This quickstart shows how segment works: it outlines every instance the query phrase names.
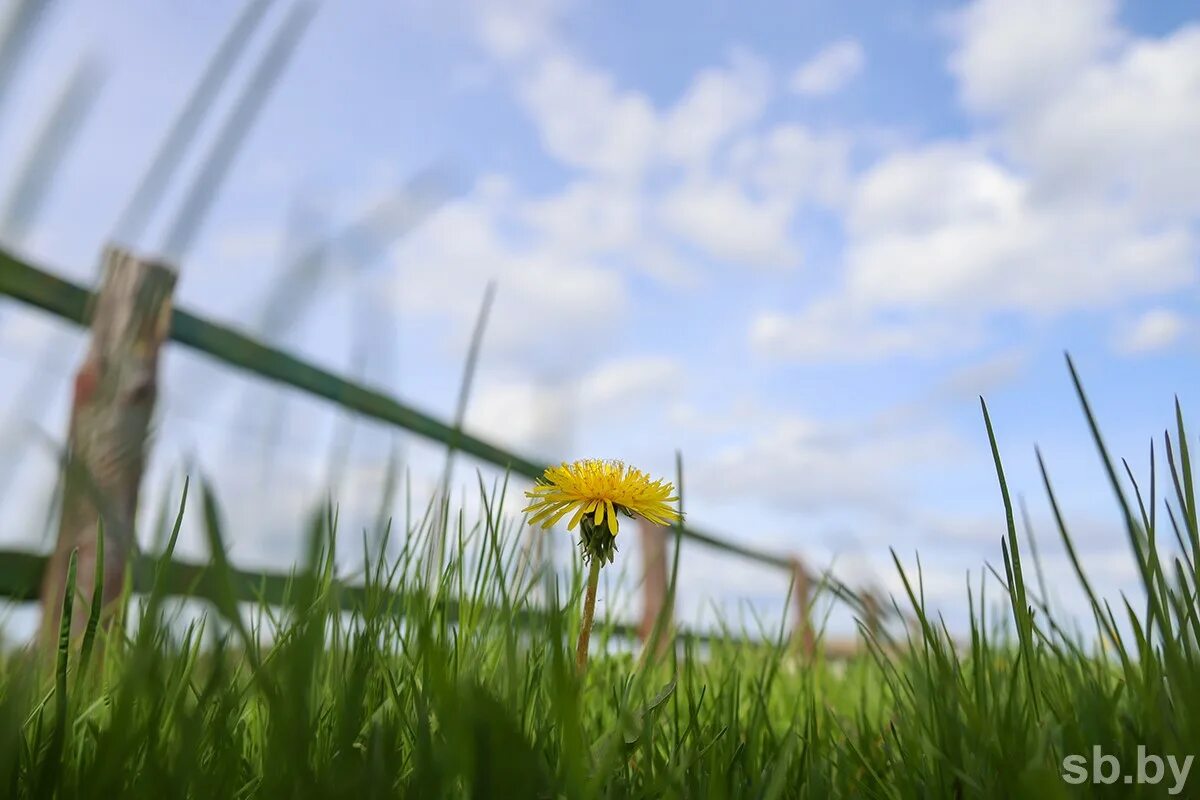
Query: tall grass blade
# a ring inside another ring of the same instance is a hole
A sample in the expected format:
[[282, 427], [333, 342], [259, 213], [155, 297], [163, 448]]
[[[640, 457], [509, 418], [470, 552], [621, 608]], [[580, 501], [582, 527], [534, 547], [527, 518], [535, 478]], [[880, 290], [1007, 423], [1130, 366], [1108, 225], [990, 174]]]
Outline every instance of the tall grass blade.
[[1007, 529], [1007, 541], [1002, 544], [1014, 619], [1017, 625], [1021, 648], [1024, 672], [1029, 685], [1031, 701], [1036, 709], [1039, 703], [1038, 689], [1035, 674], [1036, 667], [1035, 663], [1036, 655], [1033, 643], [1033, 624], [1023, 575], [1012, 504], [998, 446], [986, 403], [981, 396], [980, 402], [1004, 506]]
[[128, 202], [119, 215], [113, 229], [113, 239], [132, 247], [143, 234], [153, 212], [161, 205], [171, 176], [178, 168], [185, 151], [194, 138], [237, 61], [260, 24], [273, 0], [249, 0], [228, 30], [191, 93], [177, 115]]
[[103, 518], [97, 519], [95, 562], [90, 607], [82, 641], [76, 677], [76, 687], [81, 685], [87, 673], [95, 643], [104, 601], [105, 551], [105, 540]]
[[[449, 500], [450, 486], [455, 454], [459, 445], [458, 440], [464, 424], [487, 323], [494, 300], [496, 288], [495, 282], [488, 282], [470, 341], [456, 405], [451, 437], [448, 441], [442, 480], [440, 484], [442, 502], [439, 509], [444, 509]], [[428, 564], [431, 570], [439, 569], [444, 557], [445, 537], [445, 514], [441, 510], [435, 521]]]
[[176, 263], [184, 261], [209, 212], [219, 190], [241, 145], [277, 82], [316, 11], [316, 4], [309, 2], [299, 2], [291, 8], [220, 131], [203, 161], [198, 175], [191, 185], [180, 208], [169, 226], [160, 250], [167, 259]]
[[47, 10], [52, 4], [52, 0], [17, 0], [11, 6], [0, 27], [0, 121], [3, 121], [3, 114], [9, 91], [20, 65], [36, 38], [37, 30], [44, 18]]
[[10, 241], [22, 242], [32, 228], [55, 182], [55, 174], [64, 163], [64, 155], [82, 130], [82, 124], [97, 98], [103, 78], [103, 72], [98, 62], [91, 58], [84, 58], [75, 67], [47, 116], [32, 138], [30, 150], [22, 160], [20, 170], [0, 212], [0, 229]]

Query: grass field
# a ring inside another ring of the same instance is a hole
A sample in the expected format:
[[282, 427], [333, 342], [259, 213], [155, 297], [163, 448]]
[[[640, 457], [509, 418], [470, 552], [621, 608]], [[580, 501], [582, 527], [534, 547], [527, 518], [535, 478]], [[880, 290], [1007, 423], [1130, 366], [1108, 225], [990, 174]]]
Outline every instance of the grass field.
[[[993, 586], [1010, 610], [1002, 619], [985, 615], [989, 598], [971, 596], [972, 628], [953, 636], [923, 605], [919, 574], [904, 574], [907, 593], [896, 602], [916, 623], [893, 642], [876, 640], [849, 664], [805, 659], [790, 645], [782, 620], [757, 642], [683, 640], [654, 659], [611, 637], [611, 621], [598, 622], [590, 667], [581, 678], [573, 660], [583, 573], [565, 585], [521, 566], [512, 515], [497, 506], [502, 493], [480, 487], [486, 514], [474, 524], [450, 525], [447, 563], [431, 585], [421, 560], [430, 520], [394, 534], [401, 556], [367, 569], [365, 600], [351, 613], [341, 611], [330, 553], [337, 525], [331, 510], [316, 514], [308, 531], [309, 555], [282, 607], [238, 607], [230, 590], [202, 620], [170, 620], [160, 591], [154, 592], [109, 630], [96, 625], [43, 661], [15, 653], [0, 662], [0, 795], [11, 797], [566, 797], [925, 797], [1195, 796], [1173, 761], [1156, 784], [1124, 781], [1144, 753], [1183, 758], [1200, 750], [1200, 619], [1197, 615], [1197, 507], [1183, 418], [1165, 444], [1165, 473], [1138, 484], [1112, 462], [1093, 423], [1097, 445], [1125, 510], [1131, 557], [1137, 561], [1145, 596], [1105, 602], [1080, 568], [1075, 576], [1091, 600], [1092, 628], [1056, 616], [1044, 606], [1008, 502], [999, 452], [995, 460], [1010, 524]], [[1097, 745], [1124, 770], [1110, 783], [1064, 781], [1064, 757], [1092, 757]], [[203, 514], [214, 553], [223, 553], [217, 500], [195, 484], [178, 514]], [[1067, 521], [1060, 518], [1060, 535], [1078, 569]]]

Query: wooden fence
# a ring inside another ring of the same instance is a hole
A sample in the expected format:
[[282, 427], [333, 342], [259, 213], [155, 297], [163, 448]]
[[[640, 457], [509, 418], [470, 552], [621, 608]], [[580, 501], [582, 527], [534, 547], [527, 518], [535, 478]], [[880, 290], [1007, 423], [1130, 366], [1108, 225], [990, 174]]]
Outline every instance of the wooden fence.
[[[361, 416], [398, 427], [526, 478], [539, 478], [546, 466], [532, 459], [505, 450], [382, 393], [342, 377], [291, 354], [254, 339], [230, 327], [211, 322], [180, 308], [173, 308], [166, 333], [169, 339], [229, 366], [334, 403]], [[819, 584], [827, 589], [869, 625], [878, 624], [878, 603], [870, 602], [868, 593], [854, 592], [831, 576], [814, 576], [798, 556], [771, 552], [732, 541], [688, 525], [672, 529], [682, 540], [782, 571], [793, 581], [794, 633], [806, 653], [814, 648], [810, 601]], [[0, 294], [40, 309], [76, 325], [88, 326], [95, 299], [93, 291], [0, 250]], [[661, 613], [672, 614], [665, 606], [666, 531], [645, 528], [643, 558], [647, 565], [643, 624], [628, 627], [628, 633], [644, 632]], [[0, 595], [17, 600], [35, 600], [47, 568], [48, 557], [20, 552], [0, 551]], [[237, 572], [235, 585], [242, 599], [271, 601], [281, 596], [286, 575]], [[168, 570], [168, 587], [172, 594], [210, 597], [206, 567], [179, 563]], [[134, 564], [135, 589], [140, 588], [145, 568]], [[348, 603], [354, 603], [355, 587], [348, 587], [343, 596]]]

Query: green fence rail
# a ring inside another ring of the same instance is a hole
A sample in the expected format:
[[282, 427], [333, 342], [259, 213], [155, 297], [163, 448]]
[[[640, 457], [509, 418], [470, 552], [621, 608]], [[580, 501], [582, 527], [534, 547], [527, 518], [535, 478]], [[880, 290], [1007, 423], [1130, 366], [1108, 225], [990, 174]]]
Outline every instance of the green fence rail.
[[[165, 564], [162, 587], [167, 596], [213, 602], [224, 595], [224, 586], [231, 586], [236, 600], [246, 603], [282, 606], [294, 592], [290, 589], [296, 575], [273, 572], [261, 573], [230, 568], [225, 575], [212, 564], [196, 564], [173, 559]], [[42, 577], [49, 560], [47, 556], [16, 550], [0, 550], [0, 596], [15, 602], [35, 602], [39, 600]], [[704, 643], [764, 643], [765, 640], [729, 631], [704, 632], [680, 627], [676, 632], [677, 638]], [[160, 560], [142, 553], [131, 566], [132, 590], [140, 595], [150, 593]], [[368, 603], [367, 589], [362, 585], [336, 580], [331, 584], [339, 607], [345, 611], [362, 610]], [[437, 600], [438, 613], [450, 624], [457, 623], [460, 607], [459, 600], [450, 598]], [[638, 636], [638, 626], [612, 619], [606, 626], [611, 635], [632, 639]], [[393, 591], [382, 591], [385, 607], [402, 616], [407, 598]], [[520, 612], [517, 623], [526, 624], [546, 619], [535, 607]]]
[[[173, 313], [169, 338], [235, 368], [327, 400], [367, 418], [394, 425], [467, 454], [498, 467], [529, 478], [538, 478], [546, 465], [512, 453], [448, 425], [431, 416], [382, 393], [349, 380], [225, 326], [204, 319], [177, 307]], [[87, 325], [92, 291], [0, 250], [0, 293], [82, 326]], [[790, 571], [796, 563], [789, 557], [731, 542], [687, 525], [681, 532], [685, 539], [766, 565]]]

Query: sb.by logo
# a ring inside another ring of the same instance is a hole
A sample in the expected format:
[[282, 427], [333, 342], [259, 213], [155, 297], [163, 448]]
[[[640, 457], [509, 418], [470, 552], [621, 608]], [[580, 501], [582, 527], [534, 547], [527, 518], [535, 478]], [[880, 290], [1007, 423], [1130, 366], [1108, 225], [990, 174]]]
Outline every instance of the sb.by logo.
[[1085, 783], [1090, 779], [1092, 783], [1110, 785], [1121, 781], [1126, 784], [1157, 785], [1166, 777], [1169, 768], [1172, 784], [1168, 791], [1170, 795], [1178, 795], [1184, 788], [1194, 757], [1190, 754], [1180, 763], [1173, 754], [1164, 758], [1157, 755], [1147, 754], [1145, 746], [1139, 745], [1137, 749], [1137, 762], [1135, 771], [1123, 773], [1120, 761], [1115, 755], [1103, 753], [1101, 746], [1097, 745], [1092, 748], [1091, 768], [1089, 776], [1088, 757], [1081, 755], [1071, 755], [1064, 758], [1062, 765], [1062, 777], [1065, 782], [1076, 785]]

